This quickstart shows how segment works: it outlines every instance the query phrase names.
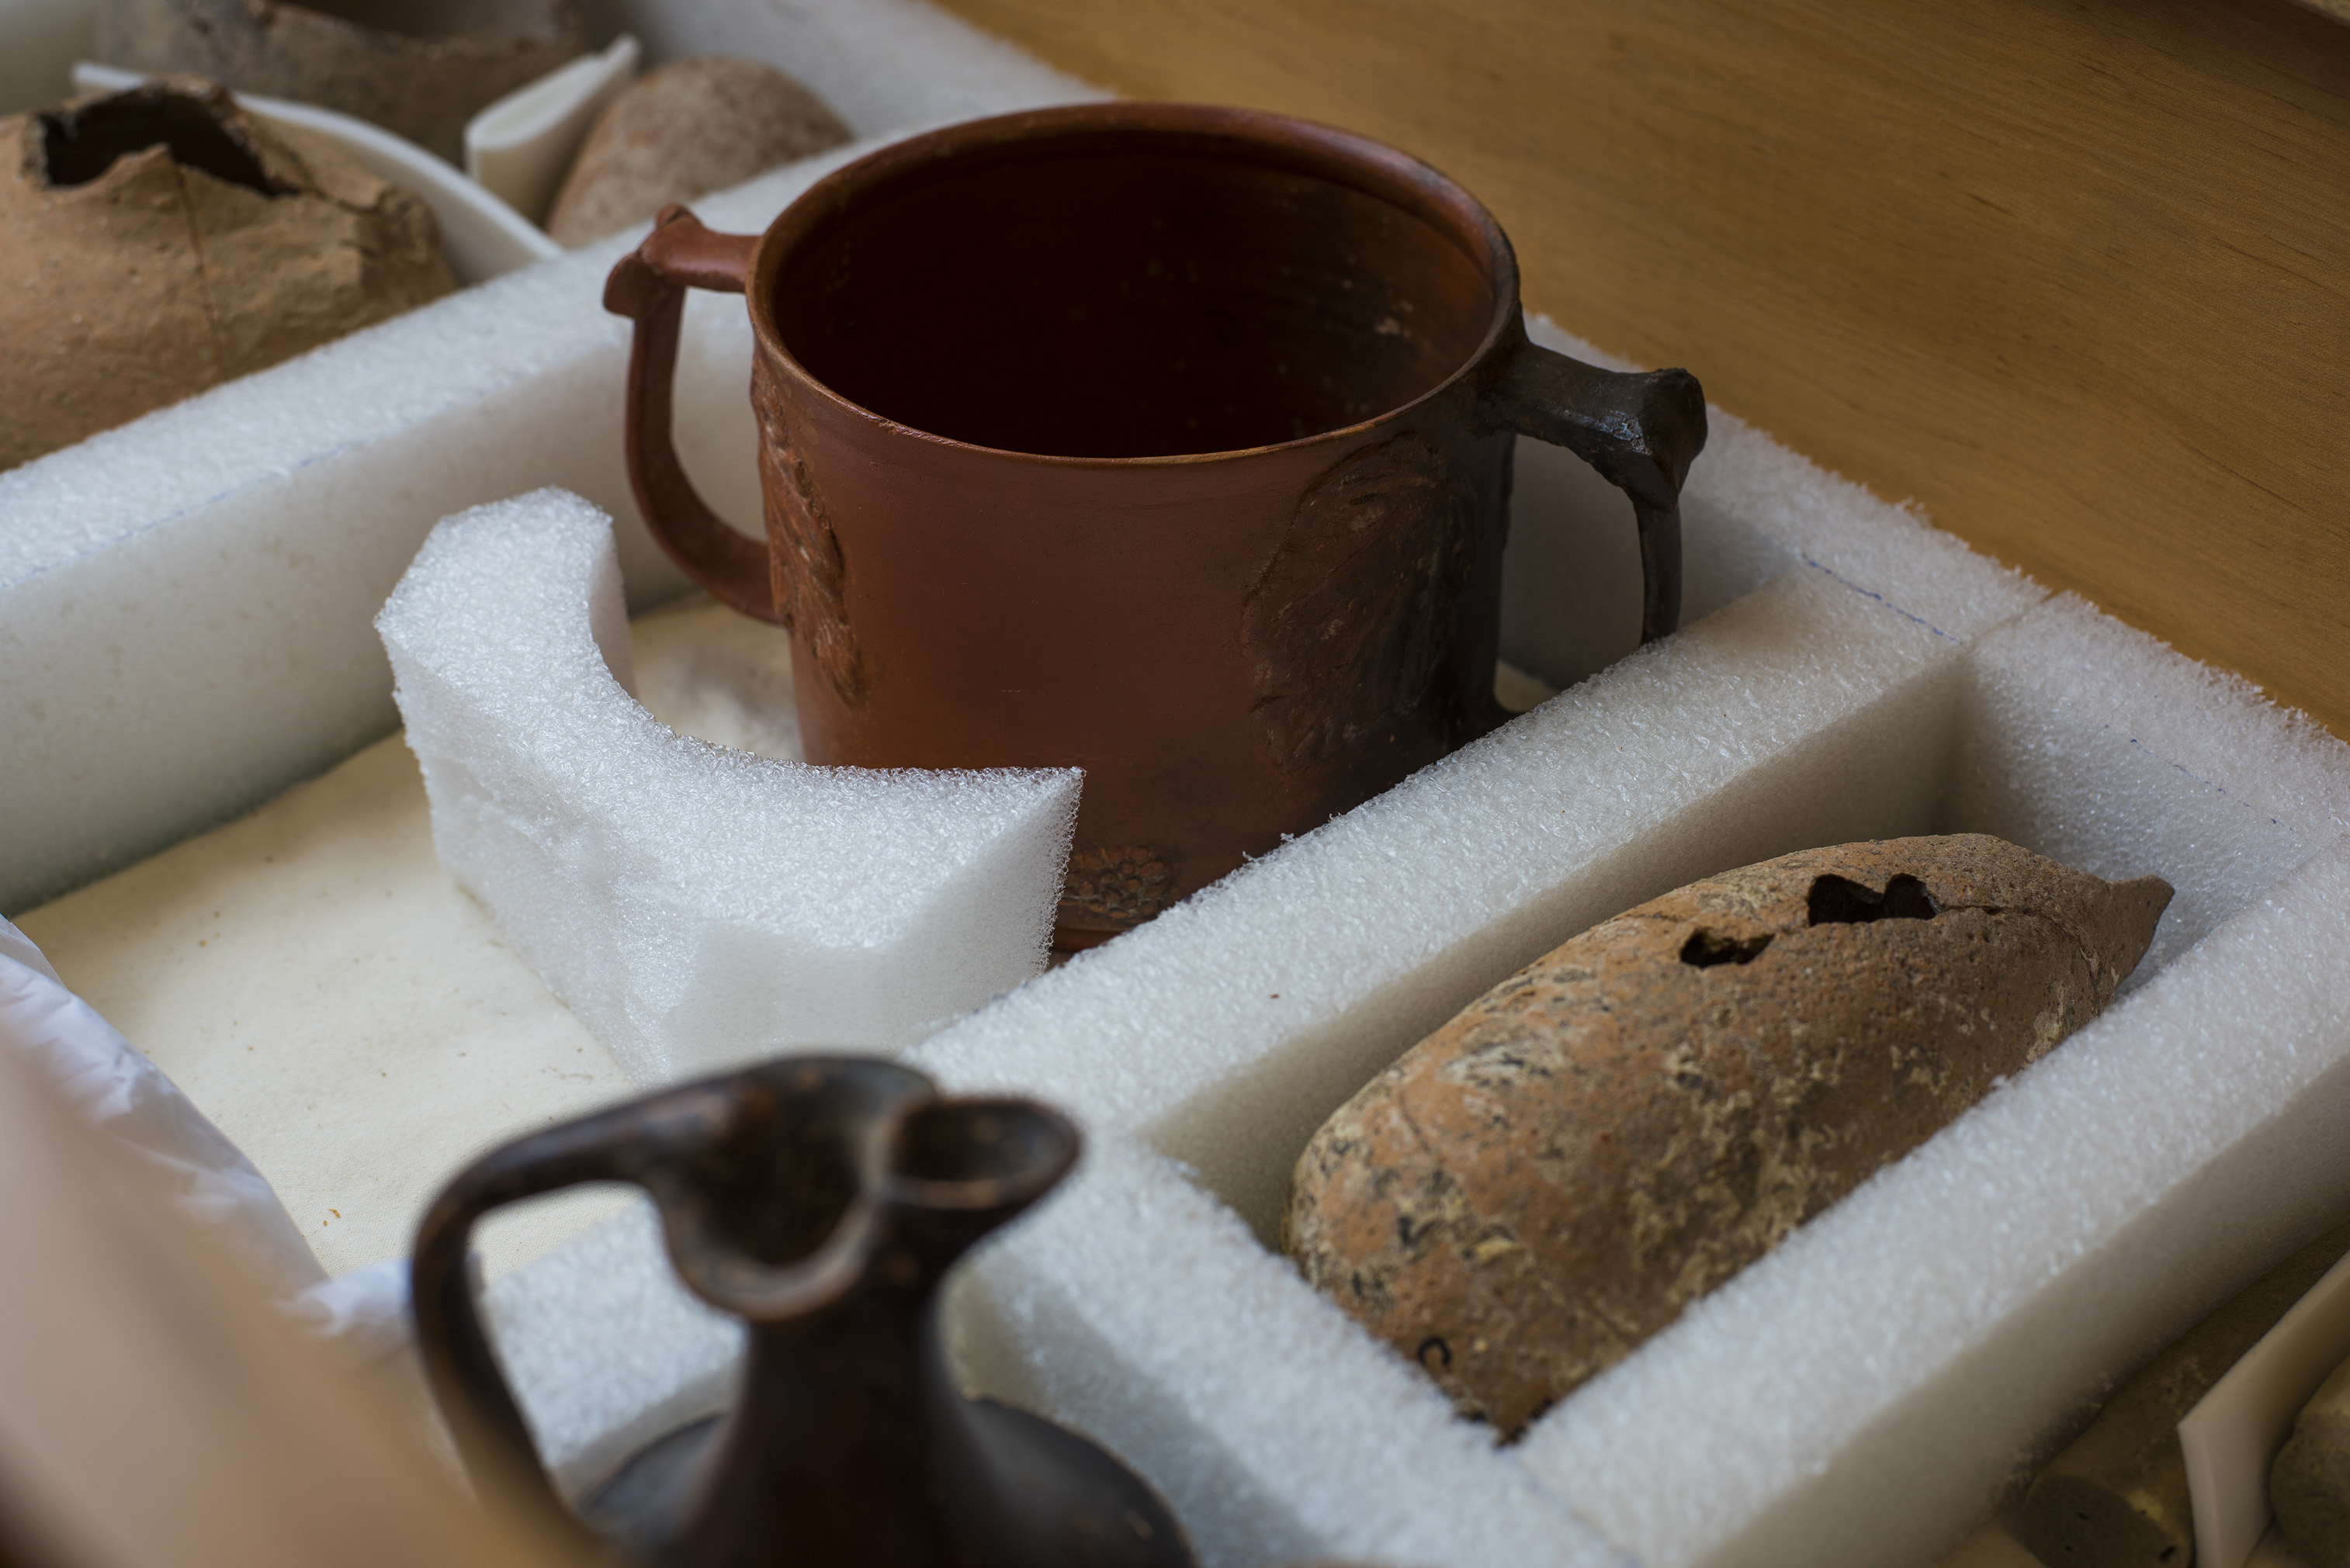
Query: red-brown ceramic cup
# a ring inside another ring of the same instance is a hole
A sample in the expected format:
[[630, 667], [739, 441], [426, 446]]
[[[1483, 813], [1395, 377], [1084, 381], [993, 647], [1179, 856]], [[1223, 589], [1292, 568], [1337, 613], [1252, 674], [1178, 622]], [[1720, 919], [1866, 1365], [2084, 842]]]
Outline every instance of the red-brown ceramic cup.
[[[610, 276], [606, 305], [636, 321], [628, 402], [628, 462], [645, 519], [677, 562], [726, 604], [791, 628], [800, 731], [809, 761], [881, 767], [1082, 766], [1087, 772], [1055, 941], [1066, 949], [1095, 943], [1376, 794], [1501, 722], [1492, 687], [1513, 438], [1522, 432], [1573, 449], [1631, 497], [1642, 544], [1645, 640], [1673, 629], [1679, 596], [1679, 486], [1706, 436], [1701, 390], [1685, 370], [1614, 374], [1531, 345], [1511, 244], [1484, 206], [1433, 169], [1359, 136], [1263, 112], [1117, 102], [1040, 110], [966, 123], [896, 144], [821, 180], [758, 237], [715, 234], [676, 208]], [[745, 292], [756, 343], [752, 376], [767, 539], [732, 531], [695, 493], [672, 449], [671, 387], [684, 289]]]

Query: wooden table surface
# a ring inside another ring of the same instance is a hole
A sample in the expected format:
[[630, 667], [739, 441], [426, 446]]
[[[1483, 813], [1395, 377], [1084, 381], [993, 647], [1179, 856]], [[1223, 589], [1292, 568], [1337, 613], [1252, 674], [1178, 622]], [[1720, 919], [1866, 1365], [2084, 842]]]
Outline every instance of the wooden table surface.
[[1298, 114], [1374, 134], [1441, 167], [1492, 204], [1521, 251], [1528, 306], [1627, 358], [1694, 369], [1714, 401], [1892, 499], [1916, 498], [1939, 525], [2199, 657], [2232, 668], [2350, 736], [2350, 520], [2342, 499], [2350, 458], [2350, 26], [2283, 0], [946, 0], [951, 8], [1075, 73], [1133, 96], [1228, 101]]

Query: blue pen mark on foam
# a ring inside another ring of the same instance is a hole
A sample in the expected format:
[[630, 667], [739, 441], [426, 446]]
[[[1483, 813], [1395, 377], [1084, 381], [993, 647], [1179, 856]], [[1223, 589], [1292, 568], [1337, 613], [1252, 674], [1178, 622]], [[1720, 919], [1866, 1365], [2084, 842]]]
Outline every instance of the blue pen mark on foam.
[[[2147, 755], [2168, 765], [2199, 785], [2232, 799], [2231, 792], [2225, 786], [2195, 772], [2191, 769], [2151, 747], [2134, 736], [2126, 736], [2128, 744], [2145, 751]], [[2268, 820], [2274, 826], [2283, 826], [2280, 817], [2271, 815]], [[2287, 830], [2297, 841], [2301, 836], [2298, 828]], [[2101, 722], [2099, 728], [2112, 732], [2113, 724]], [[2248, 809], [2260, 809], [2247, 802], [2236, 802]]]
[[1818, 561], [1805, 556], [1800, 557], [1804, 565], [1822, 573], [1847, 589], [1873, 600], [1927, 630], [1935, 637], [1956, 643], [1962, 640], [1944, 631], [1923, 618], [1893, 602], [1878, 592], [1868, 589], [1854, 582]]
[[[1803, 564], [1825, 575], [1849, 590], [1871, 599], [1929, 632], [1933, 636], [1954, 643], [1960, 640], [1918, 615], [1895, 603], [1878, 592], [1864, 587], [1809, 556], [1802, 556]], [[2132, 736], [2124, 735], [2128, 744], [2145, 752], [2147, 755], [2169, 766], [2196, 784], [2234, 800], [2229, 789]], [[2101, 722], [2098, 728], [2110, 732], [2114, 731], [2113, 723]], [[2269, 815], [2271, 825], [2283, 826], [2281, 817]], [[2235, 802], [2245, 808], [2259, 811], [2258, 807], [2248, 802]], [[2297, 829], [2287, 829], [2298, 840], [2301, 835]]]

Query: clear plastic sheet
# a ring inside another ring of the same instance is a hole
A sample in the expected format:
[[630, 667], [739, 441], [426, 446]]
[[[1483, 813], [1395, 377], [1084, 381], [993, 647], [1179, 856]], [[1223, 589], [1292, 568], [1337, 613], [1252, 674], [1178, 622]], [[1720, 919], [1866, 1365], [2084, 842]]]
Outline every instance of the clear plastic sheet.
[[279, 1294], [284, 1310], [307, 1333], [366, 1360], [399, 1348], [408, 1339], [408, 1269], [405, 1260], [384, 1262], [336, 1277], [328, 1276], [276, 1192], [252, 1162], [186, 1097], [166, 1075], [68, 989], [32, 940], [0, 917], [0, 1048], [17, 1052], [41, 1068], [83, 1119], [163, 1174], [176, 1205], [203, 1223]]

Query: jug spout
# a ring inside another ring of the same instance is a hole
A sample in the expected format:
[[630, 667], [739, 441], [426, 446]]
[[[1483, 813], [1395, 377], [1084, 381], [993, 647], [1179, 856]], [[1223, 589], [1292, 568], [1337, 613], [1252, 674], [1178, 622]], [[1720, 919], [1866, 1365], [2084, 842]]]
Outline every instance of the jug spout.
[[931, 1100], [905, 1107], [892, 1129], [881, 1196], [889, 1212], [889, 1227], [924, 1272], [938, 1277], [979, 1240], [1022, 1214], [1059, 1183], [1076, 1161], [1081, 1137], [1066, 1116], [1024, 1099]]
[[673, 1432], [634, 1457], [580, 1505], [585, 1522], [633, 1559], [684, 1568], [825, 1563], [949, 1568], [1050, 1568], [1056, 1563], [1186, 1568], [1193, 1562], [1180, 1526], [1149, 1488], [1095, 1446], [1038, 1417], [963, 1393], [943, 1352], [938, 1314], [947, 1275], [974, 1244], [1045, 1197], [1076, 1164], [1082, 1139], [1066, 1116], [1024, 1099], [942, 1099], [920, 1074], [868, 1059], [797, 1058], [683, 1087], [519, 1140], [461, 1173], [427, 1217], [417, 1249], [419, 1342], [434, 1386], [471, 1467], [545, 1477], [483, 1334], [462, 1270], [471, 1224], [498, 1203], [586, 1180], [633, 1180], [654, 1197], [680, 1277], [702, 1299], [745, 1322], [750, 1333], [741, 1394], [731, 1412]]
[[[746, 1546], [754, 1540], [807, 1554], [800, 1561], [904, 1563], [972, 1563], [971, 1542], [1025, 1532], [1018, 1517], [996, 1518], [999, 1480], [990, 1450], [1001, 1441], [981, 1407], [964, 1397], [940, 1346], [939, 1296], [950, 1270], [972, 1245], [1043, 1198], [1076, 1159], [1077, 1130], [1060, 1114], [1023, 1100], [930, 1100], [899, 1105], [873, 1143], [872, 1222], [861, 1228], [855, 1283], [830, 1304], [798, 1316], [762, 1319], [750, 1301], [708, 1298], [752, 1323], [743, 1396], [723, 1424], [712, 1432], [691, 1484], [679, 1490], [674, 1560], [697, 1563], [770, 1561]], [[911, 1499], [940, 1499], [944, 1507], [907, 1506]], [[1004, 1562], [1052, 1561], [1016, 1553]]]

